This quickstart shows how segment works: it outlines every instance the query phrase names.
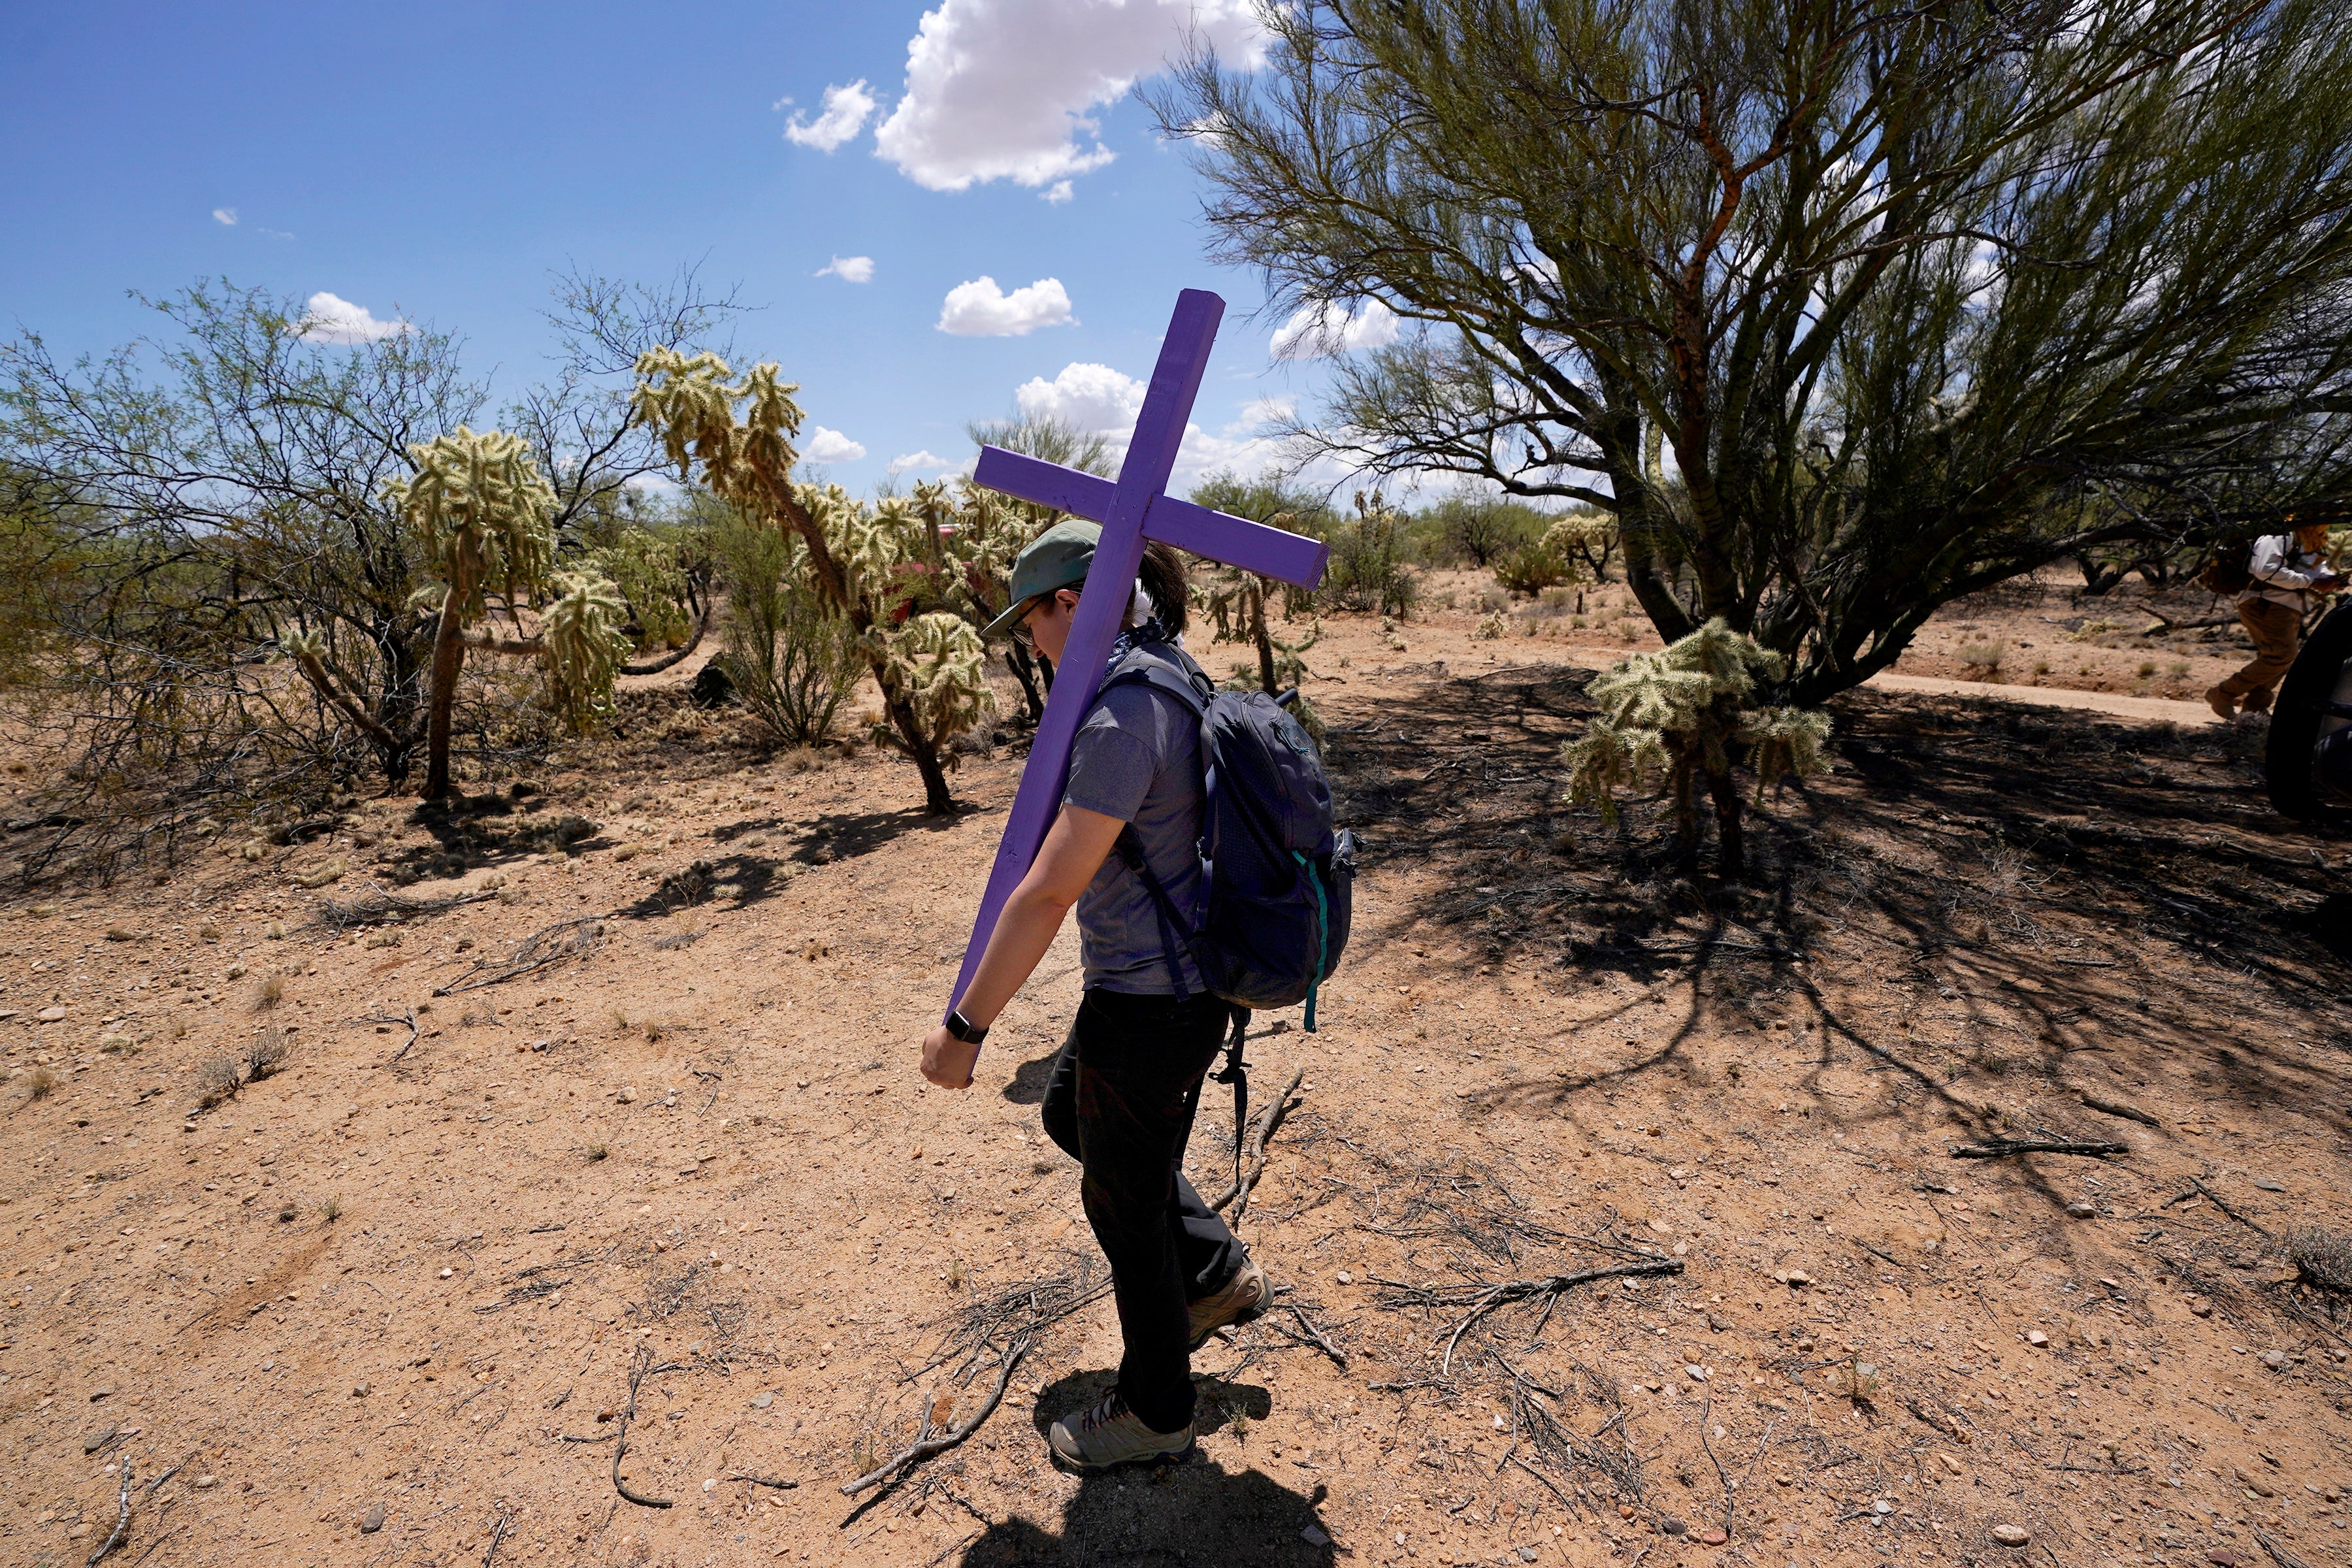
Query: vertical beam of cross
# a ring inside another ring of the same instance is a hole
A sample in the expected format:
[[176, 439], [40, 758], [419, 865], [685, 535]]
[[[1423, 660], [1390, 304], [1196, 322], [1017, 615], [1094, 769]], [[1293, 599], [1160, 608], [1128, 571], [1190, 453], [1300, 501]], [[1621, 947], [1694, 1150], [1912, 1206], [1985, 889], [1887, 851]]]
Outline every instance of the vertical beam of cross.
[[1222, 299], [1204, 290], [1181, 291], [1117, 483], [992, 447], [982, 450], [975, 482], [1099, 522], [1103, 527], [1060, 666], [1034, 738], [950, 1002], [951, 1011], [968, 988], [1007, 899], [1029, 869], [1059, 808], [1076, 730], [1097, 693], [1113, 645], [1120, 632], [1147, 538], [1163, 539], [1188, 551], [1310, 587], [1319, 581], [1328, 552], [1322, 542], [1186, 503], [1164, 493], [1224, 307]]

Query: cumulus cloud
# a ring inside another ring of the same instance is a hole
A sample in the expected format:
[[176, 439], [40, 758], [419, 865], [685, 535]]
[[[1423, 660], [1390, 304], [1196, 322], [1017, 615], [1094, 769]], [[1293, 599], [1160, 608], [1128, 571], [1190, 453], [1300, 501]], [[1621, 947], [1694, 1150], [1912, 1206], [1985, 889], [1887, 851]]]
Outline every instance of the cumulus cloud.
[[215, 207], [212, 212], [213, 218], [218, 223], [226, 226], [236, 226], [239, 221], [237, 210], [233, 207]]
[[955, 335], [978, 336], [1018, 336], [1044, 327], [1067, 324], [1073, 320], [1070, 298], [1058, 279], [1045, 278], [1007, 294], [989, 275], [957, 286], [947, 293], [937, 330]]
[[1255, 68], [1267, 40], [1254, 14], [1254, 0], [944, 0], [923, 16], [908, 49], [904, 96], [877, 129], [877, 153], [927, 189], [960, 192], [977, 183], [1006, 178], [1031, 188], [1051, 187], [1114, 161], [1089, 111], [1120, 100], [1139, 79], [1157, 72], [1192, 30], [1239, 67]]
[[820, 425], [812, 426], [811, 436], [802, 454], [809, 461], [821, 463], [853, 462], [863, 459], [866, 455], [866, 447], [841, 433]]
[[1377, 299], [1366, 300], [1351, 310], [1342, 310], [1329, 303], [1306, 306], [1294, 313], [1272, 336], [1272, 353], [1276, 360], [1317, 358], [1387, 346], [1398, 340], [1400, 321], [1390, 308]]
[[925, 449], [895, 457], [887, 467], [891, 476], [910, 472], [926, 474], [935, 478], [944, 479], [962, 472], [967, 466]]
[[798, 145], [809, 146], [829, 154], [859, 134], [877, 105], [863, 79], [845, 86], [828, 86], [824, 92], [821, 110], [814, 121], [804, 122], [800, 112], [794, 112], [785, 130], [784, 138]]
[[875, 265], [872, 258], [864, 256], [843, 258], [832, 257], [827, 266], [815, 272], [815, 277], [836, 276], [851, 284], [863, 284], [870, 282], [874, 274]]
[[366, 309], [343, 300], [331, 292], [320, 291], [308, 298], [304, 315], [298, 323], [298, 336], [308, 342], [349, 345], [367, 343], [414, 331], [410, 323], [401, 320], [379, 321]]
[[1082, 431], [1113, 435], [1124, 443], [1141, 407], [1147, 384], [1099, 363], [1071, 363], [1051, 382], [1036, 377], [1016, 389], [1015, 401], [1022, 415], [1034, 418], [1054, 418]]

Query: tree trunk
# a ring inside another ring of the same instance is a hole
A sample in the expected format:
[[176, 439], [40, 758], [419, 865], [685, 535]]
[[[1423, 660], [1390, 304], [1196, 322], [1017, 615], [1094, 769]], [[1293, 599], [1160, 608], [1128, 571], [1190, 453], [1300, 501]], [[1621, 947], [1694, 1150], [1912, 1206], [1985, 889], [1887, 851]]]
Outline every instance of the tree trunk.
[[1700, 849], [1700, 825], [1695, 795], [1695, 759], [1686, 755], [1675, 762], [1670, 779], [1675, 836], [1671, 851], [1675, 863], [1685, 869], [1696, 869]]
[[1033, 730], [1043, 719], [1043, 704], [1037, 664], [1026, 645], [1015, 638], [1009, 643], [1005, 655], [1006, 664], [1023, 690], [1027, 720]]
[[458, 609], [461, 596], [453, 584], [445, 599], [434, 644], [427, 734], [428, 769], [423, 797], [426, 802], [442, 800], [450, 793], [450, 751], [455, 691], [466, 648]]
[[1718, 833], [1718, 873], [1727, 880], [1741, 880], [1746, 875], [1743, 819], [1744, 801], [1732, 769], [1708, 770], [1707, 783], [1714, 807]]
[[924, 786], [927, 810], [933, 815], [947, 815], [954, 810], [954, 800], [949, 789], [945, 772], [935, 748], [922, 730], [910, 706], [901, 698], [886, 698], [886, 710], [901, 740], [901, 748], [915, 763]]
[[1258, 654], [1262, 686], [1267, 696], [1278, 696], [1275, 660], [1265, 613], [1265, 584], [1261, 580], [1252, 586], [1249, 596], [1252, 632]]

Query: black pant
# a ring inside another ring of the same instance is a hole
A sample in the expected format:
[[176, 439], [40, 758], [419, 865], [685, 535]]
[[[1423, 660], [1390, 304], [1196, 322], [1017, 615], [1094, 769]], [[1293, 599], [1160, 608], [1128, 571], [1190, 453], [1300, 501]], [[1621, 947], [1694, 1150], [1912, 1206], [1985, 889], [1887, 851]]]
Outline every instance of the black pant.
[[1182, 1174], [1181, 1167], [1199, 1091], [1230, 1021], [1229, 1005], [1206, 994], [1186, 1000], [1089, 989], [1051, 1073], [1041, 1109], [1044, 1129], [1057, 1145], [1083, 1163], [1081, 1194], [1089, 1222], [1112, 1269], [1115, 1300], [1125, 1345], [1118, 1385], [1130, 1409], [1154, 1431], [1176, 1431], [1190, 1423], [1195, 1400], [1189, 1370], [1189, 1302], [1222, 1289], [1246, 1259], [1244, 1247]]

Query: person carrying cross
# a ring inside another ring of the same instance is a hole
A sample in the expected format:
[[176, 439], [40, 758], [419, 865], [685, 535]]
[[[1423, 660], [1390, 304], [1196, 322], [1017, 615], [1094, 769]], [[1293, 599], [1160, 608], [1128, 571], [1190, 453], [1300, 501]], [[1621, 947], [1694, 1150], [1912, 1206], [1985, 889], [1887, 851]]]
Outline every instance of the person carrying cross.
[[2248, 714], [2268, 710], [2275, 688], [2294, 663], [2310, 595], [2334, 593], [2347, 582], [2328, 566], [2325, 558], [2327, 529], [2322, 524], [2300, 526], [2291, 532], [2261, 537], [2252, 542], [2246, 564], [2247, 585], [2236, 595], [2236, 611], [2253, 645], [2256, 656], [2239, 670], [2204, 693], [2209, 706], [2224, 721], [2236, 717], [2241, 709]]
[[[1188, 1358], [1216, 1329], [1259, 1315], [1272, 1299], [1269, 1285], [1241, 1243], [1182, 1174], [1181, 1164], [1202, 1082], [1233, 1014], [1229, 1005], [1208, 992], [1190, 954], [1164, 944], [1152, 894], [1111, 851], [1131, 824], [1147, 864], [1179, 906], [1190, 907], [1198, 891], [1205, 790], [1197, 718], [1173, 697], [1145, 683], [1118, 683], [1103, 691], [1076, 733], [1065, 795], [1035, 859], [1005, 904], [957, 1009], [922, 1042], [921, 1072], [935, 1086], [968, 1089], [986, 1029], [1045, 956], [1070, 909], [1077, 910], [1085, 992], [1068, 1037], [1054, 1062], [1041, 1112], [1046, 1134], [1082, 1163], [1081, 1195], [1089, 1222], [1109, 1264], [1124, 1347], [1116, 1386], [1091, 1408], [1054, 1422], [1047, 1437], [1055, 1457], [1082, 1472], [1183, 1455], [1192, 1447], [1194, 1396]], [[1015, 629], [1059, 665], [1101, 528], [1070, 520], [1047, 530], [1020, 553], [1012, 571], [1013, 605], [988, 631]], [[1177, 642], [1187, 623], [1187, 593], [1181, 561], [1168, 545], [1148, 546], [1111, 665], [1159, 660], [1188, 679], [1198, 671]]]

